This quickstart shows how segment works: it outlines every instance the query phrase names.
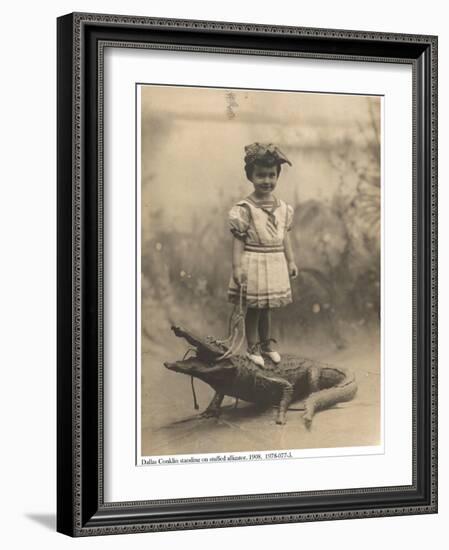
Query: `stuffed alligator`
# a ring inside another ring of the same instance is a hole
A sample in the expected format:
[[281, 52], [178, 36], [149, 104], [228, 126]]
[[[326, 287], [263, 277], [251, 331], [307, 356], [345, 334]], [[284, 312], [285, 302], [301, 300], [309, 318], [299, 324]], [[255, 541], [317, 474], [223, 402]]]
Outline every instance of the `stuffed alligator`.
[[211, 386], [216, 393], [202, 416], [219, 416], [221, 403], [226, 395], [249, 402], [269, 406], [279, 406], [276, 424], [285, 424], [288, 407], [293, 401], [304, 400], [304, 413], [303, 417], [306, 427], [310, 429], [313, 417], [316, 412], [330, 407], [338, 403], [352, 400], [356, 394], [357, 388], [354, 375], [348, 370], [292, 355], [283, 355], [281, 363], [276, 365], [267, 358], [263, 368], [253, 363], [242, 355], [233, 355], [221, 359], [228, 349], [212, 337], [201, 338], [179, 326], [172, 326], [176, 336], [185, 338], [195, 348], [195, 356], [171, 363], [165, 361], [164, 366], [170, 370], [198, 378]]

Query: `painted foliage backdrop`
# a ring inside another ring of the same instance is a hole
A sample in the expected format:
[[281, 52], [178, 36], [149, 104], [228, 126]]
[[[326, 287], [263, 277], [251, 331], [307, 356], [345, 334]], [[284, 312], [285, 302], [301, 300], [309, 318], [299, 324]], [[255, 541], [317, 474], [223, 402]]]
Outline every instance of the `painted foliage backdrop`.
[[380, 97], [152, 86], [144, 86], [142, 90], [142, 332], [143, 352], [162, 346], [171, 322], [184, 323], [202, 333], [220, 335], [225, 333], [231, 306], [225, 299], [230, 274], [232, 237], [228, 229], [227, 214], [233, 203], [250, 193], [253, 188], [243, 172], [243, 147], [254, 141], [268, 141], [277, 143], [292, 162], [292, 167], [284, 165], [276, 191], [278, 196], [293, 205], [296, 215], [291, 237], [301, 275], [292, 284], [295, 303], [276, 312], [273, 336], [284, 341], [294, 338], [298, 342], [303, 338], [330, 339], [338, 347], [344, 347], [360, 334], [378, 327], [380, 304]]

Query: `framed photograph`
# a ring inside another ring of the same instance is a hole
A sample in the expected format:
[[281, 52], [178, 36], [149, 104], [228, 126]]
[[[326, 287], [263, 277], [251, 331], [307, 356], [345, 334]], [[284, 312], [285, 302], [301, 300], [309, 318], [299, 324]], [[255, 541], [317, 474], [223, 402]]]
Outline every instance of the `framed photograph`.
[[437, 512], [437, 37], [430, 36], [78, 13], [58, 18], [58, 532], [79, 536], [429, 513]]

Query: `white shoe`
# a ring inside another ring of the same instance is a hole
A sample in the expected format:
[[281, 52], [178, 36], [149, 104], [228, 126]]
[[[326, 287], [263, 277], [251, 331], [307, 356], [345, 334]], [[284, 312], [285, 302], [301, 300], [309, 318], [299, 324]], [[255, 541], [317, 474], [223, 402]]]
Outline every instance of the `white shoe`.
[[266, 366], [263, 358], [259, 353], [247, 351], [246, 356], [249, 359], [258, 366], [262, 367]]
[[[272, 341], [276, 342], [277, 341], [272, 338], [268, 339], [268, 340], [261, 342], [261, 352], [262, 354], [267, 356], [271, 359], [273, 363], [277, 364], [281, 362], [281, 357], [279, 353], [278, 352], [271, 349], [270, 348], [270, 342]], [[265, 347], [266, 349], [263, 348]]]
[[281, 358], [280, 354], [276, 351], [263, 351], [262, 353], [267, 356], [276, 364], [280, 363], [281, 359]]

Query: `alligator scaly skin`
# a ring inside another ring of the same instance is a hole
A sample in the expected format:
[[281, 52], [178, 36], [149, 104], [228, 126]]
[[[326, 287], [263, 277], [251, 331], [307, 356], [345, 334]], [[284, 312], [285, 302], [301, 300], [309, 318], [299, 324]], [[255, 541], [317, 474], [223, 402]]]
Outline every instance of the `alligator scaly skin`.
[[332, 406], [337, 403], [352, 400], [357, 392], [357, 385], [353, 373], [346, 369], [330, 365], [311, 359], [285, 354], [279, 364], [274, 364], [269, 358], [265, 358], [265, 367], [257, 366], [245, 356], [238, 355], [219, 360], [226, 348], [218, 345], [214, 339], [200, 338], [176, 327], [175, 334], [186, 338], [189, 343], [196, 345], [197, 356], [171, 364], [166, 363], [167, 368], [196, 377], [207, 383], [215, 390], [216, 394], [203, 414], [207, 416], [218, 415], [225, 395], [262, 405], [274, 405], [279, 407], [277, 423], [284, 424], [286, 420], [286, 412], [291, 402], [304, 398], [304, 419], [307, 427], [310, 427], [315, 412]]

